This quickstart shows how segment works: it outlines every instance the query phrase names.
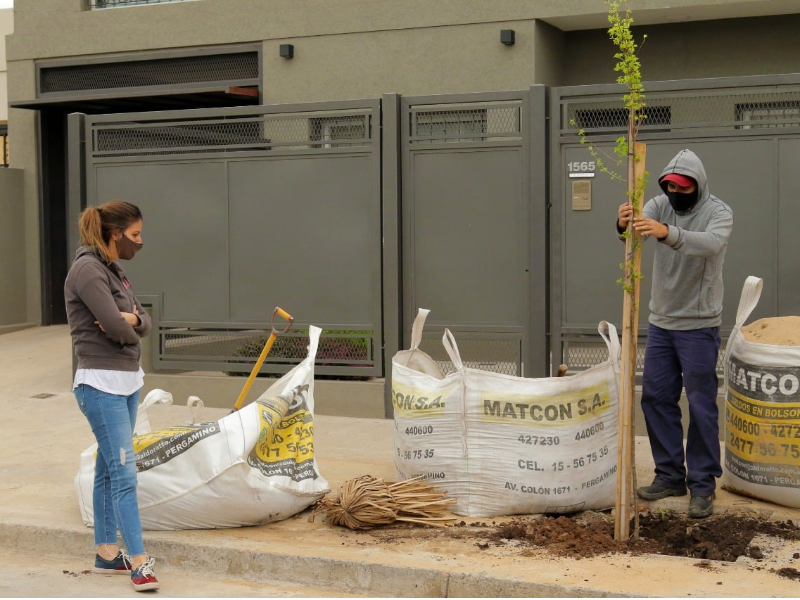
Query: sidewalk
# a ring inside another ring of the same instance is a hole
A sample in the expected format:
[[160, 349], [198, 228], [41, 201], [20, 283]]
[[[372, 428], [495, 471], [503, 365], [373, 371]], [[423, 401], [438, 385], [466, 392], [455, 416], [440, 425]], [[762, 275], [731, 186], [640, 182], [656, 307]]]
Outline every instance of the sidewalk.
[[[371, 596], [476, 597], [562, 596], [789, 597], [797, 596], [799, 583], [770, 573], [767, 559], [760, 571], [743, 562], [698, 566], [699, 560], [657, 556], [611, 555], [579, 560], [523, 555], [498, 548], [478, 549], [473, 540], [431, 536], [403, 537], [394, 541], [327, 525], [323, 517], [310, 524], [307, 513], [267, 526], [223, 530], [145, 532], [145, 544], [149, 551], [173, 570], [206, 571], [268, 586], [276, 579], [328, 590], [331, 595], [351, 593]], [[87, 568], [93, 552], [93, 534], [81, 521], [73, 484], [80, 453], [95, 440], [71, 393], [70, 342], [66, 326], [29, 329], [0, 336], [0, 405], [4, 417], [0, 444], [0, 548], [28, 553], [42, 548], [70, 557], [86, 556]], [[365, 474], [396, 480], [392, 460], [394, 423], [390, 420], [316, 416], [315, 443], [319, 468], [335, 493], [345, 480]], [[742, 509], [757, 510], [781, 520], [800, 521], [800, 512], [719, 491], [715, 511]], [[178, 406], [155, 407], [148, 413], [155, 428], [187, 422], [190, 417], [184, 398], [174, 398]], [[637, 474], [640, 481], [650, 481], [653, 467], [646, 438], [637, 438]], [[685, 498], [667, 498], [653, 506], [685, 512], [689, 500]], [[800, 550], [800, 544], [787, 544], [773, 554], [790, 557]], [[205, 409], [203, 420], [214, 420], [230, 412], [226, 409]], [[169, 579], [163, 580], [161, 593], [170, 597]]]

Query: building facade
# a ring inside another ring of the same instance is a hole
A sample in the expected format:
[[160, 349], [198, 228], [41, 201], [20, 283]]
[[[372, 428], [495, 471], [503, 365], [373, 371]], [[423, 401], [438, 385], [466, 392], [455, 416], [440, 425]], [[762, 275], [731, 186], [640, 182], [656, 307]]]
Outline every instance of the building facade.
[[[72, 253], [70, 187], [83, 203], [98, 200], [103, 181], [90, 157], [88, 166], [76, 160], [71, 127], [84, 127], [68, 116], [77, 112], [91, 119], [102, 115], [155, 113], [265, 106], [276, 115], [285, 106], [310, 115], [310, 104], [379, 100], [383, 102], [369, 118], [382, 120], [381, 145], [371, 155], [377, 205], [382, 212], [372, 215], [374, 250], [359, 248], [360, 252], [390, 253], [396, 264], [388, 268], [385, 260], [363, 267], [379, 273], [362, 287], [385, 297], [388, 288], [399, 300], [391, 310], [382, 304], [382, 322], [361, 323], [358, 318], [327, 319], [341, 331], [373, 330], [371, 345], [388, 353], [404, 343], [416, 305], [426, 299], [408, 291], [425, 275], [420, 264], [410, 265], [418, 279], [403, 279], [404, 261], [416, 252], [423, 255], [420, 238], [406, 239], [403, 232], [423, 230], [404, 211], [402, 197], [412, 186], [396, 184], [399, 213], [389, 223], [398, 229], [396, 250], [386, 251], [387, 184], [411, 167], [391, 165], [385, 142], [387, 106], [398, 99], [442, 97], [438, 106], [461, 105], [468, 94], [486, 94], [475, 101], [497, 103], [470, 113], [462, 107], [435, 121], [419, 120], [404, 151], [405, 121], [399, 121], [396, 161], [411, 161], [415, 141], [488, 142], [492, 115], [504, 115], [505, 107], [534, 100], [501, 96], [517, 91], [542, 90], [545, 106], [553, 89], [615, 83], [614, 51], [607, 34], [607, 6], [602, 0], [564, 1], [476, 0], [371, 0], [363, 3], [350, 0], [15, 0], [13, 33], [7, 37], [9, 132], [14, 144], [11, 166], [22, 171], [21, 226], [17, 241], [22, 250], [21, 282], [6, 306], [24, 306], [23, 311], [0, 307], [0, 325], [65, 323], [61, 286]], [[637, 40], [647, 38], [640, 51], [643, 78], [650, 83], [800, 74], [800, 55], [790, 51], [800, 19], [800, 7], [789, 1], [630, 0]], [[521, 185], [524, 211], [547, 221], [546, 206], [555, 204], [549, 166], [555, 152], [546, 133], [555, 126], [545, 109], [533, 128], [542, 139], [531, 143], [520, 125], [520, 161], [545, 163], [540, 177], [533, 166]], [[494, 328], [509, 337], [517, 326], [528, 329], [519, 344], [542, 346], [534, 360], [548, 361], [553, 293], [531, 291], [537, 285], [526, 279], [521, 285], [537, 307], [508, 307], [526, 314]], [[364, 129], [352, 134], [352, 115], [365, 107], [357, 103], [333, 116], [307, 118], [322, 129], [308, 139], [308, 148], [344, 153], [341, 142], [325, 144], [325, 140], [362, 136]], [[524, 256], [535, 245], [545, 258], [532, 266], [545, 273], [551, 222], [535, 232], [522, 231], [517, 241]], [[431, 178], [448, 179], [448, 162], [433, 163], [438, 169]], [[88, 193], [75, 178], [76, 171], [89, 173]], [[420, 215], [426, 208], [424, 192], [413, 206]], [[542, 368], [527, 366], [512, 371], [539, 375]], [[464, 125], [464, 114], [479, 114], [482, 118]], [[477, 318], [474, 329], [478, 339], [486, 323]], [[173, 314], [172, 321], [193, 321], [187, 315]], [[506, 143], [498, 123], [497, 148]], [[447, 192], [467, 195], [471, 186]], [[262, 146], [280, 137], [263, 135]], [[371, 376], [385, 374], [385, 368], [374, 367]], [[386, 355], [372, 363], [386, 367]], [[417, 188], [422, 189], [421, 181], [407, 175]], [[225, 319], [209, 319], [222, 328]]]

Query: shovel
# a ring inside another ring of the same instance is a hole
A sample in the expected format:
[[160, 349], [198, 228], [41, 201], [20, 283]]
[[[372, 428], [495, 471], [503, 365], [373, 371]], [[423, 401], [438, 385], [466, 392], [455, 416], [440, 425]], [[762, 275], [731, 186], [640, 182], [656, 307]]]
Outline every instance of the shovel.
[[[265, 360], [276, 338], [279, 333], [286, 333], [291, 327], [293, 323], [293, 317], [281, 308], [276, 307], [272, 315], [271, 322], [271, 333], [239, 396], [236, 402], [232, 412], [238, 411], [251, 387], [254, 380]], [[286, 327], [280, 332], [275, 329], [274, 322], [276, 314], [287, 321]]]

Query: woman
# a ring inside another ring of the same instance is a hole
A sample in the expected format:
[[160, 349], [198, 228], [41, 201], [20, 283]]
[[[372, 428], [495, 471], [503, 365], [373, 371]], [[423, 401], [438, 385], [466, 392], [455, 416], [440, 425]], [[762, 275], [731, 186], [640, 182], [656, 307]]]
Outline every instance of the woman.
[[[141, 525], [136, 493], [137, 475], [132, 439], [144, 373], [139, 365], [141, 337], [148, 334], [151, 328], [151, 320], [138, 301], [118, 259], [130, 260], [142, 246], [142, 214], [136, 205], [120, 201], [111, 201], [99, 207], [89, 207], [81, 214], [79, 225], [81, 244], [65, 281], [65, 301], [74, 349], [78, 361], [73, 388], [79, 407], [89, 422], [98, 444], [93, 494], [95, 541], [97, 548], [94, 572], [113, 574], [130, 574], [134, 589], [138, 591], [157, 589], [159, 585], [153, 570], [154, 559], [148, 557], [143, 548]], [[118, 528], [127, 551], [123, 552], [116, 543]]]

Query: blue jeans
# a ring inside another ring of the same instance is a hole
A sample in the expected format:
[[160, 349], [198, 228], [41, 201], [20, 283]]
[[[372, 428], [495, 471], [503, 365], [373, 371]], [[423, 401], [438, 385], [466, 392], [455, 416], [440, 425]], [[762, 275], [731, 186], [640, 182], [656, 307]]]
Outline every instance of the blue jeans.
[[[693, 496], [707, 496], [714, 492], [716, 485], [715, 478], [721, 476], [718, 412], [717, 402], [718, 380], [716, 367], [720, 343], [719, 327], [685, 331], [666, 330], [649, 324], [643, 378], [642, 406], [655, 465], [655, 480], [670, 487], [688, 486]], [[685, 456], [683, 442], [683, 430], [679, 400], [684, 386], [689, 406], [689, 423]]]
[[128, 555], [135, 556], [144, 553], [140, 518], [136, 492], [137, 482], [137, 472], [132, 438], [138, 409], [139, 391], [127, 396], [110, 394], [82, 383], [74, 391], [80, 409], [88, 420], [98, 444], [93, 492], [93, 508], [96, 545], [107, 544], [117, 544], [117, 532], [118, 528]]

